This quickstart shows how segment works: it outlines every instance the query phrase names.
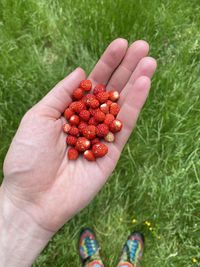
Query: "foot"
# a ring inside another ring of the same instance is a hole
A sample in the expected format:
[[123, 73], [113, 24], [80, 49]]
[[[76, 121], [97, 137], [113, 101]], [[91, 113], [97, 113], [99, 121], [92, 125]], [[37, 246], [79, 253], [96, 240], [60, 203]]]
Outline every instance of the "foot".
[[122, 253], [120, 259], [118, 266], [119, 267], [138, 267], [140, 263], [141, 258], [143, 254], [144, 246], [144, 237], [141, 233], [137, 232], [133, 232], [128, 238], [123, 247]]
[[98, 243], [96, 239], [95, 233], [89, 228], [83, 228], [80, 234], [79, 245], [79, 252], [83, 265], [83, 266], [92, 267], [102, 267], [104, 266], [101, 260], [101, 258], [99, 252], [100, 248]]

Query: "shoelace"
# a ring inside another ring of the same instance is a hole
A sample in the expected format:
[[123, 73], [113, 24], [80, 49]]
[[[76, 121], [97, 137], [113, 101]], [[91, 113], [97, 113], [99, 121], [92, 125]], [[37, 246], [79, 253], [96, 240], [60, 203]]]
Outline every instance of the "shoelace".
[[139, 241], [135, 240], [129, 240], [127, 243], [129, 254], [130, 261], [134, 263], [137, 263], [137, 259], [139, 252], [140, 248], [139, 243]]
[[97, 241], [95, 239], [91, 239], [88, 237], [85, 238], [85, 243], [87, 250], [88, 257], [90, 257], [96, 252], [98, 248]]

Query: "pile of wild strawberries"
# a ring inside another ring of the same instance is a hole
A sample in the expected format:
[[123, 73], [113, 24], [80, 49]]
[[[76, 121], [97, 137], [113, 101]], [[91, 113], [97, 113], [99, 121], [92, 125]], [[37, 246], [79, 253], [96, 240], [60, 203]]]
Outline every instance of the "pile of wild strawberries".
[[92, 88], [92, 84], [90, 80], [83, 80], [78, 88], [73, 91], [72, 98], [75, 100], [68, 106], [64, 112], [64, 116], [68, 122], [63, 125], [63, 131], [68, 134], [66, 138], [66, 143], [72, 147], [68, 149], [68, 158], [71, 160], [76, 160], [81, 152], [87, 161], [94, 161], [98, 158], [106, 155], [108, 151], [108, 147], [100, 141], [103, 139], [108, 142], [113, 142], [115, 138], [114, 133], [119, 132], [122, 127], [122, 122], [118, 119], [116, 119], [117, 114], [119, 113], [120, 107], [116, 102], [119, 98], [119, 94], [116, 90], [106, 91], [105, 85], [99, 84], [95, 86], [92, 93], [88, 93]]

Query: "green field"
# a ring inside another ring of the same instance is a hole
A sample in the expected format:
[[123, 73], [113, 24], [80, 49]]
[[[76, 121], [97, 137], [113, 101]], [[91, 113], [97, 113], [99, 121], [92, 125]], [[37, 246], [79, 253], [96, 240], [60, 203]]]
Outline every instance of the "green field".
[[[110, 41], [118, 37], [126, 38], [130, 43], [137, 39], [144, 39], [150, 43], [150, 55], [157, 59], [158, 69], [154, 77], [149, 98], [142, 112], [136, 128], [123, 152], [116, 169], [105, 186], [92, 203], [62, 228], [54, 237], [36, 262], [34, 267], [74, 267], [81, 266], [77, 252], [77, 241], [80, 227], [89, 226], [95, 229], [102, 248], [102, 254], [106, 266], [116, 266], [121, 247], [130, 231], [137, 229], [145, 233], [146, 245], [142, 267], [181, 267], [200, 266], [200, 98], [200, 4], [199, 0], [164, 0], [115, 0], [59, 0], [50, 1], [44, 0], [0, 0], [0, 156], [1, 166], [12, 138], [24, 113], [64, 76], [79, 65], [89, 73], [95, 63]], [[145, 221], [151, 222], [151, 227], [146, 226]]]

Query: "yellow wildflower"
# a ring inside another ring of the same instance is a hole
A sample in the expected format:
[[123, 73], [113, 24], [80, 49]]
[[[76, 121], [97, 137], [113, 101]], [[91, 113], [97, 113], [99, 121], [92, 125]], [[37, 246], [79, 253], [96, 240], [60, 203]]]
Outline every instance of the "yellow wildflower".
[[195, 263], [199, 262], [198, 261], [196, 258], [192, 258], [192, 262]]
[[145, 221], [145, 223], [148, 227], [152, 225], [151, 224], [149, 221]]

